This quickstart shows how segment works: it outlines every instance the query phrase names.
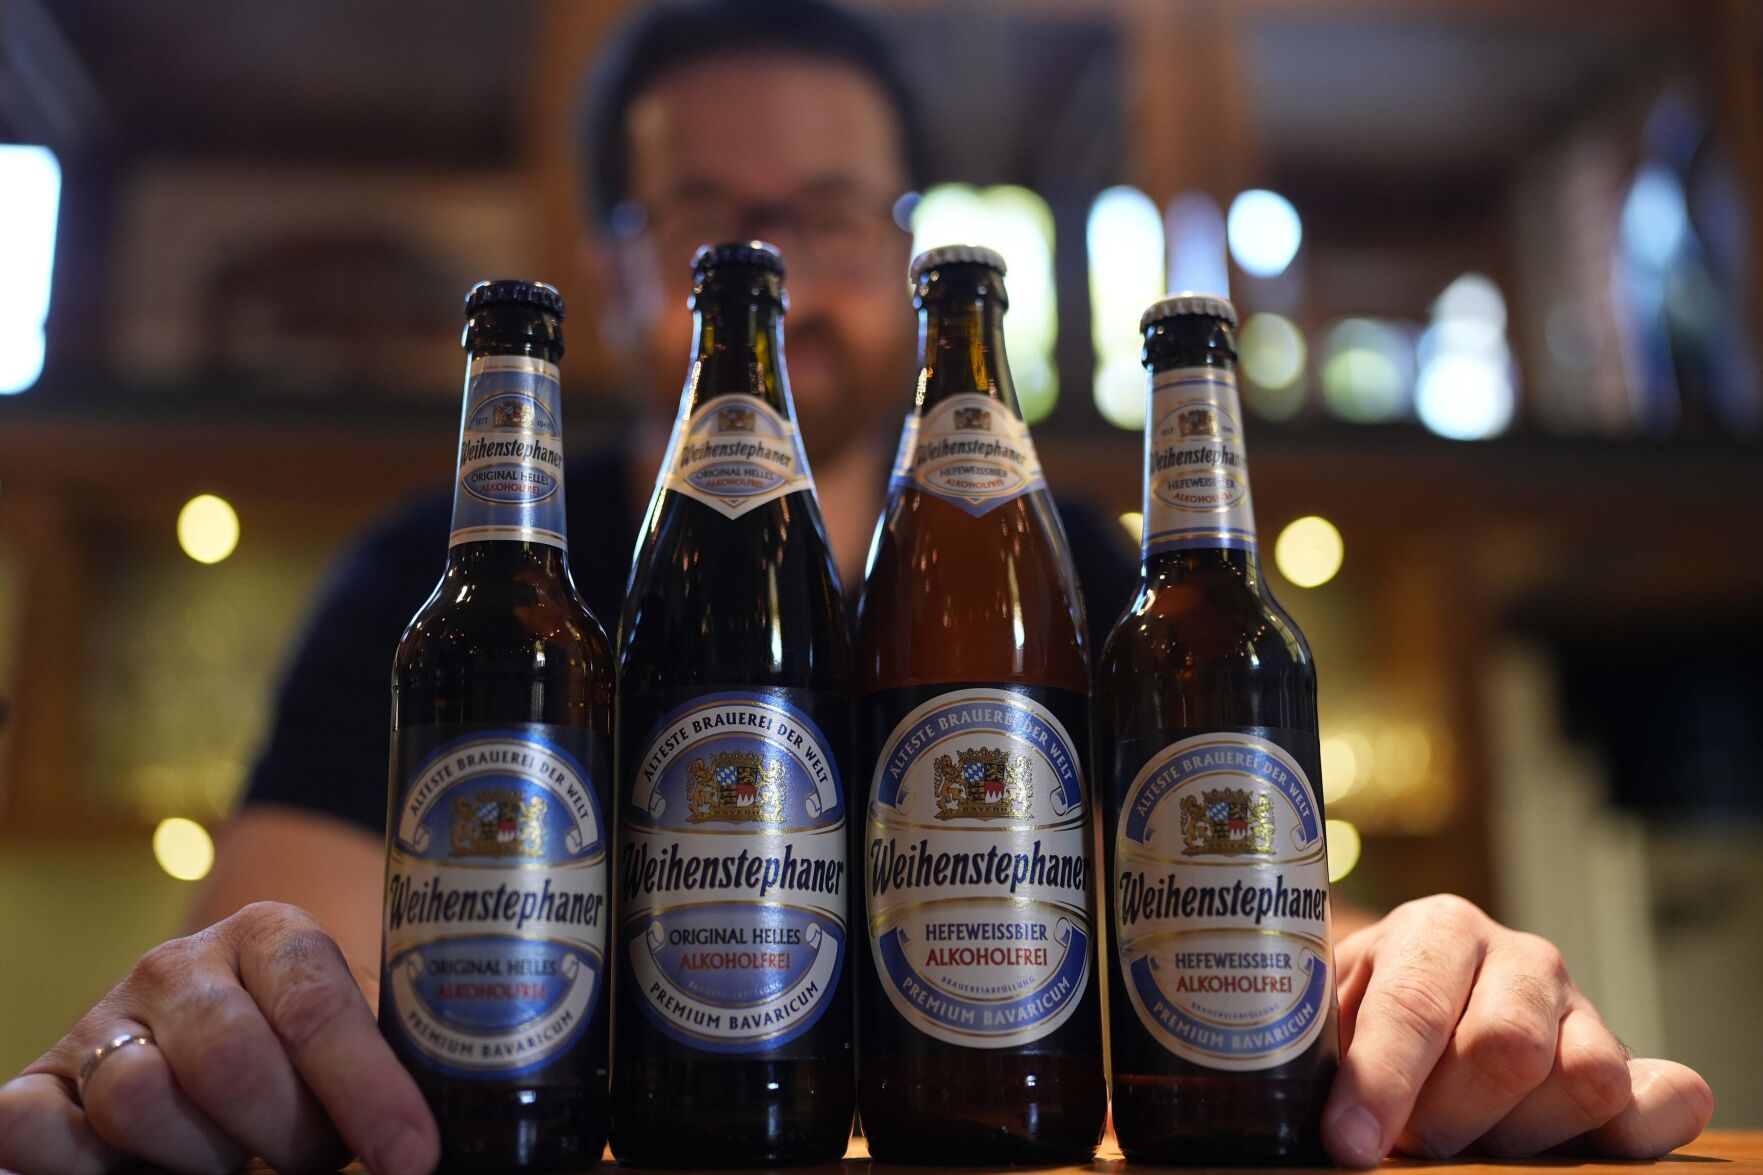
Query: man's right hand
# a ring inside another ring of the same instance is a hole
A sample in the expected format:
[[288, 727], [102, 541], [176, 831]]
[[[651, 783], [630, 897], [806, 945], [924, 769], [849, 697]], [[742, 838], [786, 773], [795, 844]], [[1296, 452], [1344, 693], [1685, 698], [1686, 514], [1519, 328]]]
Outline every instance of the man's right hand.
[[[416, 1085], [387, 1045], [335, 942], [310, 915], [293, 906], [258, 902], [196, 934], [157, 946], [49, 1052], [0, 1089], [0, 1169], [28, 1174], [91, 1175], [123, 1168], [137, 1158], [176, 1171], [227, 1173], [257, 1155], [281, 1171], [333, 1170], [353, 1153], [381, 1175], [428, 1172], [439, 1159], [438, 1129]], [[98, 1046], [128, 1033], [149, 1036], [154, 1043], [126, 1045], [108, 1054], [79, 1088], [79, 1072]]]

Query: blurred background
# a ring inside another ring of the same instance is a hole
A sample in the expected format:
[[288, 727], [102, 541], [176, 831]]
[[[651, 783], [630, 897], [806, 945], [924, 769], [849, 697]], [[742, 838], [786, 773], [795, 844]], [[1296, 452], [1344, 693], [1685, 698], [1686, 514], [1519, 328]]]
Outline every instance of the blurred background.
[[[1703, 1070], [1718, 1096], [1717, 1126], [1763, 1126], [1763, 1080], [1743, 1021], [1763, 951], [1763, 387], [1757, 350], [1763, 321], [1763, 6], [1745, 0], [870, 0], [859, 5], [895, 38], [931, 125], [934, 182], [895, 210], [920, 243], [988, 242], [1010, 259], [1010, 356], [1052, 485], [1104, 505], [1136, 543], [1143, 397], [1137, 313], [1170, 288], [1229, 292], [1243, 313], [1242, 362], [1263, 554], [1274, 589], [1308, 634], [1321, 667], [1324, 776], [1339, 894], [1374, 908], [1449, 889], [1561, 944], [1577, 979], [1636, 1053], [1674, 1056]], [[147, 947], [167, 936], [256, 755], [280, 668], [330, 560], [362, 524], [449, 475], [457, 429], [459, 295], [483, 276], [557, 274], [571, 305], [570, 444], [619, 426], [620, 396], [576, 263], [580, 201], [566, 138], [577, 70], [628, 4], [564, 0], [266, 4], [0, 0], [0, 1075], [34, 1058]], [[374, 290], [372, 320], [328, 290]]]

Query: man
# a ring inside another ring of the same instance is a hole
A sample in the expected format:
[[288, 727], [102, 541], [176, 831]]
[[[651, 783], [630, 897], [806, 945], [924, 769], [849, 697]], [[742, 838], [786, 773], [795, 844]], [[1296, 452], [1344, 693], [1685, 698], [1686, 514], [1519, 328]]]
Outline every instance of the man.
[[[53, 1049], [0, 1091], [0, 1167], [26, 1172], [108, 1172], [137, 1156], [177, 1170], [225, 1171], [255, 1153], [282, 1169], [312, 1168], [355, 1152], [381, 1175], [428, 1171], [437, 1158], [437, 1131], [415, 1087], [381, 1040], [373, 1019], [382, 876], [387, 668], [398, 633], [438, 574], [448, 519], [440, 502], [372, 536], [345, 569], [290, 672], [270, 745], [190, 917], [198, 932], [156, 948]], [[686, 257], [701, 241], [758, 236], [779, 243], [790, 266], [789, 363], [840, 570], [854, 582], [909, 383], [909, 322], [901, 285], [909, 242], [888, 220], [889, 202], [918, 178], [919, 139], [899, 79], [862, 25], [816, 0], [707, 0], [648, 12], [605, 58], [587, 135], [599, 231], [592, 251], [610, 312], [601, 326], [631, 361], [642, 423], [621, 452], [572, 466], [568, 475], [578, 582], [603, 621], [616, 618], [639, 506], [651, 486], [688, 341]], [[1508, 1156], [1568, 1144], [1585, 1153], [1657, 1156], [1697, 1136], [1713, 1109], [1706, 1083], [1682, 1065], [1630, 1058], [1570, 981], [1549, 943], [1502, 927], [1462, 899], [1439, 897], [1408, 904], [1337, 943], [1345, 1057], [1323, 1126], [1329, 1151], [1344, 1164], [1368, 1166], [1392, 1149], [1438, 1157], [1471, 1147]], [[1087, 592], [1105, 627], [1133, 578], [1119, 557], [1094, 544], [1076, 552]], [[110, 1048], [81, 1089], [80, 1067], [119, 1035], [150, 1042]], [[1076, 541], [1098, 544], [1107, 526], [1068, 525]]]

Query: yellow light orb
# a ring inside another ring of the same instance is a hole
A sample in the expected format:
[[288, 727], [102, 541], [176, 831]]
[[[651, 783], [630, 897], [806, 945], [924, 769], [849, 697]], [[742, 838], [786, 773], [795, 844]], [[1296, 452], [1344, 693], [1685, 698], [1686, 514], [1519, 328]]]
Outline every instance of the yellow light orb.
[[1238, 335], [1242, 371], [1251, 380], [1267, 389], [1283, 389], [1295, 383], [1303, 374], [1307, 358], [1307, 349], [1303, 334], [1292, 320], [1278, 314], [1263, 312], [1249, 316]]
[[1344, 542], [1338, 529], [1325, 518], [1313, 515], [1294, 520], [1281, 531], [1275, 543], [1275, 562], [1281, 574], [1294, 585], [1306, 588], [1316, 587], [1331, 580], [1341, 568], [1344, 557]]
[[1344, 737], [1332, 736], [1321, 739], [1320, 756], [1322, 772], [1322, 784], [1325, 802], [1332, 803], [1352, 792], [1357, 784], [1360, 768], [1352, 743]]
[[1362, 850], [1362, 839], [1355, 825], [1345, 820], [1327, 819], [1326, 824], [1327, 856], [1330, 881], [1336, 884], [1350, 874], [1359, 861]]
[[200, 880], [210, 872], [214, 858], [214, 846], [211, 836], [201, 824], [183, 817], [174, 817], [161, 820], [153, 833], [152, 844], [154, 855], [161, 868], [173, 878], [188, 881]]
[[1120, 524], [1134, 542], [1138, 542], [1142, 538], [1142, 534], [1144, 518], [1142, 513], [1137, 511], [1130, 511], [1119, 514], [1118, 519]]
[[240, 533], [239, 519], [233, 507], [223, 498], [210, 494], [202, 494], [191, 499], [181, 508], [177, 521], [177, 534], [180, 547], [193, 560], [206, 564], [218, 563], [228, 557], [236, 548]]

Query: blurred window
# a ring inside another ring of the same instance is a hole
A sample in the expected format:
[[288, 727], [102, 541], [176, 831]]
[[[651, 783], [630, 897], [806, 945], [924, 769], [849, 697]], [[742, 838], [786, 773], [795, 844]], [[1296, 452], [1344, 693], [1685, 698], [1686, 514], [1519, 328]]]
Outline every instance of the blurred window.
[[61, 179], [60, 165], [54, 153], [43, 146], [0, 144], [0, 395], [15, 394], [34, 386], [42, 372], [46, 348], [45, 327], [50, 302]]

